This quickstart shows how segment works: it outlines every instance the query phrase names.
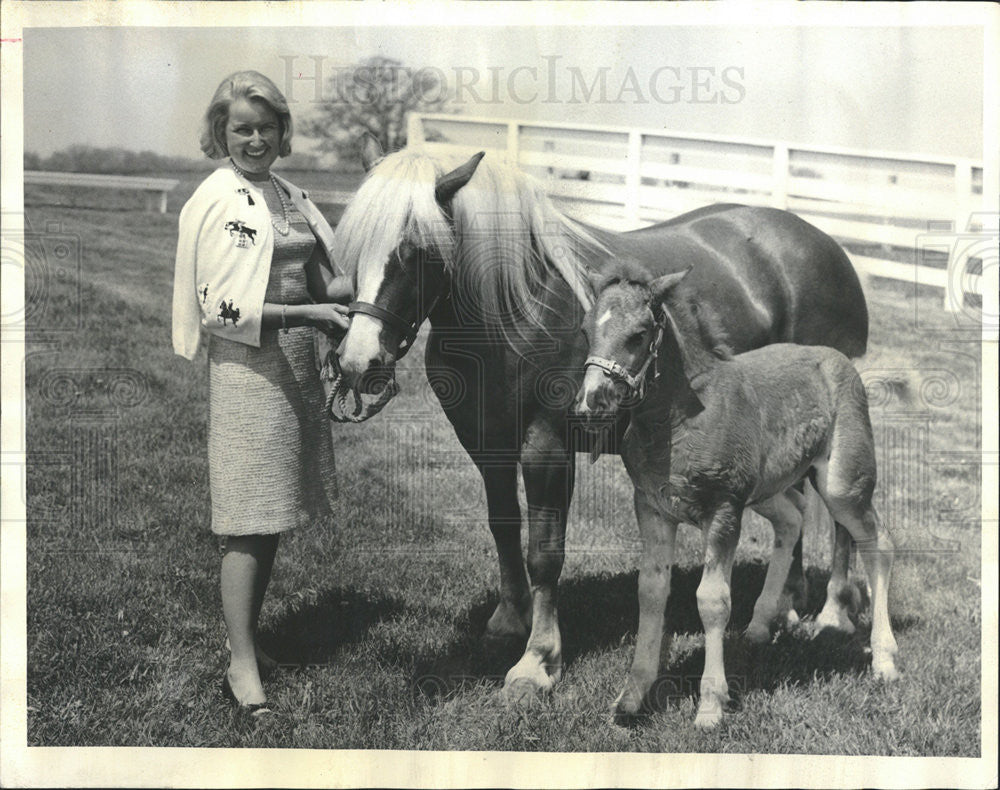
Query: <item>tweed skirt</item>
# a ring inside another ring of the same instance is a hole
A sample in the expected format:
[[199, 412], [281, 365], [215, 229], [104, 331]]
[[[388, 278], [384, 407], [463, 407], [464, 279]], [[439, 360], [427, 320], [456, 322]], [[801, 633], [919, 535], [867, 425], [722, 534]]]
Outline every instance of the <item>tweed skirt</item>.
[[[331, 516], [337, 485], [330, 423], [325, 414], [325, 397], [316, 362], [314, 331], [311, 327], [294, 327], [286, 333], [279, 330], [261, 330], [260, 348], [210, 335], [208, 349], [209, 381], [209, 413], [208, 452], [212, 509], [212, 532], [229, 536], [278, 533]], [[274, 303], [296, 303], [308, 298], [304, 262], [316, 241], [298, 216], [292, 233], [277, 242], [265, 299]]]
[[331, 514], [331, 505], [338, 495], [330, 425], [324, 414], [324, 395], [315, 364], [313, 329], [299, 326], [286, 333], [262, 331], [260, 349], [214, 336], [210, 338], [209, 355], [210, 406], [208, 448], [212, 509], [212, 532], [222, 535], [273, 534], [310, 523]]

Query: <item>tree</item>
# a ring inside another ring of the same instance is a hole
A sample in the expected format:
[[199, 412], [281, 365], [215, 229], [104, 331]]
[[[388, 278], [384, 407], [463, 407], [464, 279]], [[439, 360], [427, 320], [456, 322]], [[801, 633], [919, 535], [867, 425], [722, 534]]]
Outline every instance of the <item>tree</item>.
[[334, 152], [340, 161], [351, 163], [359, 161], [362, 141], [366, 132], [376, 137], [385, 151], [394, 151], [406, 145], [407, 115], [410, 111], [441, 112], [448, 101], [449, 88], [443, 71], [433, 68], [412, 69], [393, 59], [380, 56], [365, 58], [354, 66], [336, 70], [325, 86], [324, 99], [313, 116], [306, 119], [302, 125], [304, 134], [318, 140], [318, 149], [323, 152]]

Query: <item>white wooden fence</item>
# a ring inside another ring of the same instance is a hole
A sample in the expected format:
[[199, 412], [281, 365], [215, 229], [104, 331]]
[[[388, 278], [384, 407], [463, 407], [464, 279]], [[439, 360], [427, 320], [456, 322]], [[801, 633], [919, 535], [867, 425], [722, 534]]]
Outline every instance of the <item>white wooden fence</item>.
[[[793, 211], [843, 242], [861, 242], [869, 255], [850, 254], [859, 273], [943, 288], [945, 310], [961, 310], [967, 292], [982, 296], [981, 259], [970, 259], [962, 244], [949, 245], [946, 264], [942, 253], [942, 234], [983, 231], [983, 162], [966, 159], [867, 151], [711, 135], [686, 135], [658, 130], [411, 113], [408, 123], [409, 145], [440, 152], [471, 152], [484, 149], [545, 180], [550, 194], [582, 218], [616, 229], [637, 228], [710, 203], [731, 202], [772, 206]], [[912, 252], [912, 263], [899, 263], [900, 250]]]
[[152, 210], [153, 206], [151, 199], [158, 195], [159, 199], [157, 206], [159, 213], [165, 213], [167, 206], [167, 196], [178, 184], [180, 180], [158, 178], [86, 173], [46, 171], [24, 171], [24, 184], [33, 184], [133, 190], [147, 195], [146, 206], [147, 210]]

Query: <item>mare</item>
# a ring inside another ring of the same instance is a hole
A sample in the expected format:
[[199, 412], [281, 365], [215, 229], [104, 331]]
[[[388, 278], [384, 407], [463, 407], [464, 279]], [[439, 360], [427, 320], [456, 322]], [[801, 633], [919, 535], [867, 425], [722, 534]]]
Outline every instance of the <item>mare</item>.
[[[852, 357], [866, 352], [868, 313], [859, 281], [845, 253], [830, 237], [792, 214], [775, 209], [728, 205], [709, 206], [648, 228], [619, 234], [573, 222], [554, 207], [541, 185], [516, 168], [479, 154], [467, 160], [410, 150], [385, 155], [371, 137], [362, 151], [367, 176], [342, 216], [334, 240], [336, 261], [356, 282], [351, 325], [339, 349], [338, 394], [352, 393], [360, 409], [365, 393], [391, 396], [395, 362], [407, 351], [425, 318], [431, 326], [424, 354], [427, 375], [456, 434], [483, 478], [489, 523], [499, 554], [500, 601], [487, 624], [487, 637], [527, 640], [523, 655], [506, 675], [505, 690], [515, 699], [551, 688], [561, 675], [561, 636], [558, 624], [557, 585], [564, 561], [566, 517], [574, 486], [576, 451], [593, 451], [592, 439], [569, 419], [570, 404], [582, 377], [587, 344], [580, 328], [592, 295], [588, 275], [627, 255], [659, 276], [697, 264], [689, 285], [707, 303], [720, 309], [720, 329], [738, 352], [780, 341], [834, 346]], [[524, 480], [528, 526], [527, 564], [521, 546], [522, 515], [517, 495], [518, 466]], [[804, 583], [799, 542], [786, 598], [801, 596]], [[628, 419], [623, 413], [614, 434], [620, 438]]]
[[[857, 541], [871, 583], [873, 615], [871, 638], [875, 674], [894, 680], [897, 648], [888, 619], [887, 592], [893, 555], [893, 543], [871, 503], [876, 479], [874, 444], [864, 385], [846, 356], [828, 347], [773, 344], [731, 357], [723, 345], [709, 351], [702, 343], [706, 328], [719, 320], [698, 292], [685, 291], [686, 271], [650, 279], [642, 267], [631, 274], [605, 271], [595, 305], [583, 324], [591, 353], [573, 411], [606, 420], [637, 387], [637, 378], [653, 375], [643, 399], [634, 406], [620, 452], [635, 489], [635, 510], [643, 542], [638, 589], [640, 615], [636, 646], [628, 678], [615, 706], [619, 720], [636, 716], [659, 671], [664, 621], [678, 522], [695, 524], [704, 531], [704, 572], [696, 596], [705, 634], [705, 661], [696, 726], [716, 726], [729, 699], [723, 659], [723, 636], [731, 611], [730, 580], [743, 510], [749, 506], [763, 513], [791, 508], [799, 494], [792, 486], [808, 475], [835, 520]], [[836, 574], [836, 586], [829, 591], [836, 600], [849, 591], [846, 576]], [[775, 521], [775, 545], [799, 536], [778, 533], [780, 520]], [[649, 357], [659, 356], [651, 373]]]

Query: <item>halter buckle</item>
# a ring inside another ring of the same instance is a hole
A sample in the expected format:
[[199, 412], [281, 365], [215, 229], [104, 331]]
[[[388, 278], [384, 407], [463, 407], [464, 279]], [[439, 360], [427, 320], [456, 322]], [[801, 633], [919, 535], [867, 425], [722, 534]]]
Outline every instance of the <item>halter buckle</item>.
[[653, 381], [657, 380], [660, 376], [658, 354], [665, 332], [665, 317], [657, 322], [657, 328], [649, 347], [648, 355], [639, 369], [635, 374], [630, 373], [623, 365], [614, 360], [596, 356], [588, 356], [584, 363], [584, 368], [591, 366], [600, 368], [613, 379], [621, 381], [627, 385], [635, 397], [639, 400], [644, 399], [647, 380], [647, 375], [650, 364], [654, 366]]

